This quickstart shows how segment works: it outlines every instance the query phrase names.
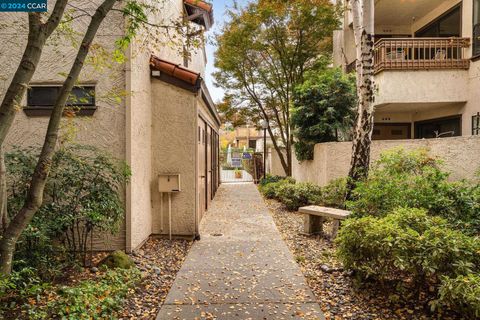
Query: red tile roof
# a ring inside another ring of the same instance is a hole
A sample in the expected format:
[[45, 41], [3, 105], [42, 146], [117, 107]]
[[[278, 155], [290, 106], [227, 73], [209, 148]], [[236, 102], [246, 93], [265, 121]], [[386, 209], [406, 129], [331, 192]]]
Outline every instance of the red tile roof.
[[206, 11], [209, 13], [211, 13], [213, 9], [213, 5], [207, 2], [199, 0], [184, 0], [184, 3], [197, 7]]
[[194, 15], [201, 12], [201, 16], [196, 18], [191, 21], [193, 21], [204, 26], [208, 31], [214, 23], [213, 5], [207, 2], [199, 0], [183, 0], [187, 14], [188, 15]]
[[164, 60], [152, 55], [150, 59], [150, 63], [151, 69], [156, 70], [183, 81], [193, 86], [197, 86], [201, 80], [200, 73], [196, 73], [177, 64]]

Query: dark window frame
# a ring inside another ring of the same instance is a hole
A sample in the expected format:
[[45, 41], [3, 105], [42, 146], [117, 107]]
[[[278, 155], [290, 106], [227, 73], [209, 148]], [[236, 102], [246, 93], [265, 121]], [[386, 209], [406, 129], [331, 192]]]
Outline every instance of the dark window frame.
[[[472, 25], [472, 59], [476, 60], [480, 59], [480, 0], [473, 0]], [[475, 15], [476, 11], [478, 12], [477, 20], [476, 22]]]
[[255, 150], [256, 148], [257, 140], [255, 139], [249, 139], [248, 142], [248, 147], [249, 149], [253, 149]]
[[[452, 116], [442, 117], [438, 118], [419, 121], [414, 122], [414, 135], [415, 139], [429, 139], [427, 138], [423, 138], [419, 136], [420, 132], [419, 131], [419, 126], [427, 124], [436, 123], [434, 122], [453, 120], [458, 120], [459, 122], [459, 130], [458, 135], [451, 136], [453, 137], [462, 136], [462, 115], [456, 115]], [[450, 136], [446, 136], [444, 137], [448, 137]]]
[[[33, 96], [34, 90], [43, 88], [52, 90], [52, 95], [58, 95], [62, 85], [32, 85], [27, 92], [27, 104], [23, 109], [26, 115], [34, 117], [37, 116], [50, 116], [52, 111], [56, 96], [49, 97], [48, 101], [41, 102], [35, 101], [35, 97]], [[72, 93], [82, 87], [84, 96], [90, 95], [91, 91], [93, 94], [89, 97], [89, 101], [68, 101], [66, 106], [71, 108], [76, 115], [81, 116], [89, 116], [93, 115], [97, 108], [96, 103], [96, 84], [86, 84], [73, 87]], [[77, 99], [83, 99], [82, 97]]]
[[[463, 4], [459, 3], [439, 16], [416, 31], [414, 32], [415, 36], [416, 37], [420, 38], [422, 37], [417, 34], [424, 32], [428, 29], [434, 25], [439, 23], [440, 21], [445, 19], [451, 16], [457, 10], [459, 10], [460, 17], [459, 32], [459, 36], [463, 35], [462, 34], [463, 20]], [[440, 37], [439, 34], [438, 36], [434, 36], [436, 37]]]
[[472, 116], [472, 135], [480, 135], [480, 112], [476, 113], [478, 114]]
[[[412, 124], [409, 122], [375, 122], [374, 125], [374, 131], [376, 125], [381, 126], [387, 126], [396, 127], [394, 126], [401, 127], [406, 126], [408, 127], [407, 138], [405, 139], [412, 139]], [[386, 141], [384, 140], [379, 140], [382, 141]]]

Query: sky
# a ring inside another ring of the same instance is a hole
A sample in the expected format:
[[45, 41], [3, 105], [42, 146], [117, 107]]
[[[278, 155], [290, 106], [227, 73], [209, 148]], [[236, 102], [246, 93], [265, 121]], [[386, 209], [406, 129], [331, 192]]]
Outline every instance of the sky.
[[[226, 9], [233, 6], [233, 0], [210, 0], [209, 2], [213, 3], [214, 11], [214, 17], [215, 23], [213, 28], [207, 33], [209, 41], [206, 47], [207, 59], [208, 63], [206, 69], [206, 79], [205, 79], [214, 102], [218, 102], [222, 100], [224, 93], [224, 91], [220, 88], [215, 87], [213, 77], [211, 76], [214, 71], [214, 54], [216, 47], [213, 43], [213, 35], [219, 32], [224, 24], [225, 20], [225, 13]], [[237, 0], [238, 5], [245, 5], [249, 0]]]

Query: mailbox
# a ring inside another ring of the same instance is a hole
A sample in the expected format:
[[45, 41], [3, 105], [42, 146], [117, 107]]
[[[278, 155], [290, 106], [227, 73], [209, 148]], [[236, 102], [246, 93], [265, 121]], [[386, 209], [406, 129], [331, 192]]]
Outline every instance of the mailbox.
[[159, 183], [159, 192], [164, 193], [170, 193], [179, 192], [181, 191], [180, 182], [180, 174], [161, 174], [158, 179]]

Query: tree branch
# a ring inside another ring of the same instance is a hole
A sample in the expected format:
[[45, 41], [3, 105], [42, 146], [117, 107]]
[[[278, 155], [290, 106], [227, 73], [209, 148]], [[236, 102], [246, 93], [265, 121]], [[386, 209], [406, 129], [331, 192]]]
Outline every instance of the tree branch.
[[45, 30], [47, 39], [57, 27], [61, 21], [63, 15], [67, 4], [69, 0], [57, 0], [51, 15], [45, 24]]

